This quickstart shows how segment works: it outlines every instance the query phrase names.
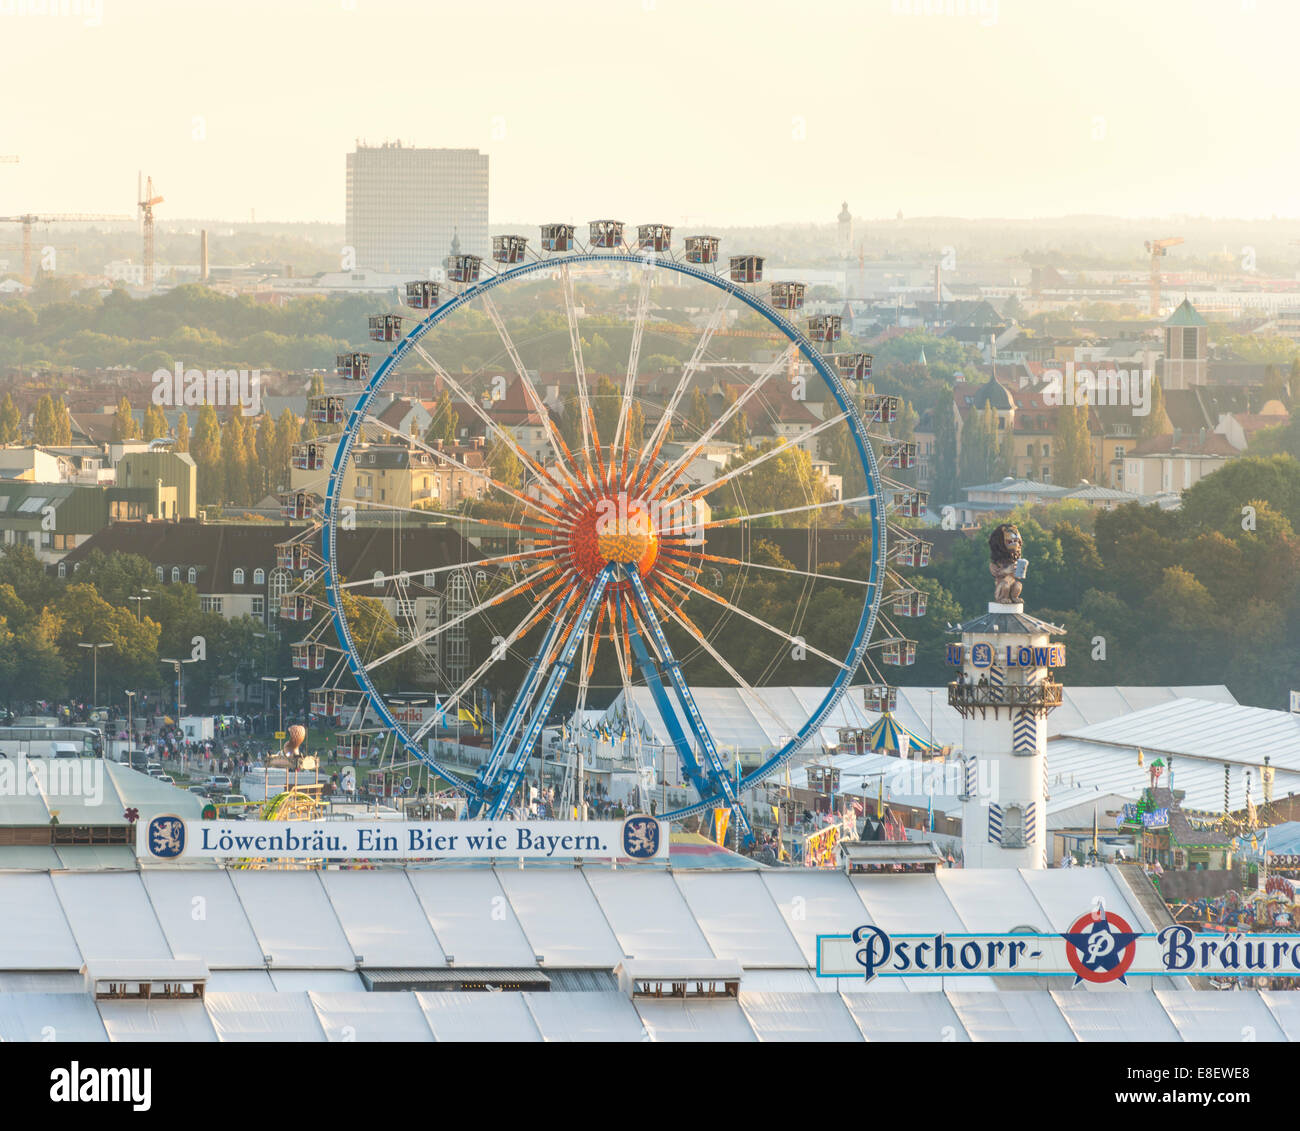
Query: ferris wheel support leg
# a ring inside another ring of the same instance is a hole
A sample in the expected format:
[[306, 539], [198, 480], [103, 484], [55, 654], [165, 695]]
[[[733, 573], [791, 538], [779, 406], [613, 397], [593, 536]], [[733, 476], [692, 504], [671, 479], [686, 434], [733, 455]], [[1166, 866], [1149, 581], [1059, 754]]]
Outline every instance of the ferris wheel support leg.
[[701, 798], [713, 795], [715, 791], [711, 789], [664, 685], [657, 666], [635, 625], [635, 618], [629, 618], [628, 623], [628, 633], [633, 651], [644, 676], [658, 710], [680, 759], [684, 773]]
[[639, 573], [634, 566], [628, 565], [624, 569], [631, 585], [637, 608], [664, 662], [663, 666], [675, 691], [687, 724], [694, 734], [705, 757], [709, 791], [700, 797], [721, 796], [733, 810], [740, 838], [747, 844], [754, 841], [754, 831], [741, 802], [735, 781], [724, 764], [672, 652]]
[[[546, 633], [504, 721], [498, 729], [491, 754], [479, 771], [477, 784], [481, 797], [479, 806], [467, 807], [466, 814], [472, 816], [471, 809], [480, 809], [491, 801], [506, 761], [506, 751], [537, 692], [546, 660], [562, 627], [563, 618], [556, 615]], [[557, 601], [557, 609], [563, 602]]]
[[508, 807], [511, 798], [522, 780], [529, 756], [563, 684], [580, 643], [595, 612], [601, 605], [606, 589], [616, 567], [611, 564], [604, 567], [592, 583], [577, 618], [573, 621], [557, 661], [551, 670], [545, 687], [521, 736], [508, 767], [491, 789], [484, 788], [485, 800], [480, 814], [490, 819], [499, 819]]

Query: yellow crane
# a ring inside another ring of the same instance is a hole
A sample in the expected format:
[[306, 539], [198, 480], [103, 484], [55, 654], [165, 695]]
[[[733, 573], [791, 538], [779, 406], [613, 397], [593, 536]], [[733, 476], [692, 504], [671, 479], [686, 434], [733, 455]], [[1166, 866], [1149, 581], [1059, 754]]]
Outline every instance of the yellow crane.
[[67, 222], [91, 222], [129, 220], [130, 216], [106, 214], [21, 214], [23, 215], [0, 217], [0, 223], [18, 223], [22, 225], [23, 284], [30, 285], [32, 280], [32, 227], [38, 223]]
[[147, 186], [139, 202], [139, 207], [142, 220], [143, 242], [143, 263], [144, 269], [143, 286], [152, 287], [154, 280], [154, 223], [153, 210], [154, 206], [163, 202], [163, 196], [154, 196], [151, 176], [147, 181]]
[[1161, 277], [1160, 258], [1167, 254], [1167, 249], [1184, 243], [1184, 237], [1170, 237], [1145, 241], [1144, 246], [1151, 256], [1150, 275], [1150, 316], [1157, 317], [1160, 311]]

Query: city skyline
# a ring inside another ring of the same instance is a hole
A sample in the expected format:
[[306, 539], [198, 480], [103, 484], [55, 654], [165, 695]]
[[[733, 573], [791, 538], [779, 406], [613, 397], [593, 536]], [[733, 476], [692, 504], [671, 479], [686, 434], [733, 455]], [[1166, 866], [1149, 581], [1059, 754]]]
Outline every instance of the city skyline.
[[[345, 156], [358, 140], [483, 151], [493, 167], [490, 216], [583, 221], [609, 212], [679, 224], [830, 223], [841, 198], [865, 221], [904, 215], [1021, 218], [1075, 215], [1270, 217], [1300, 215], [1297, 160], [1278, 140], [1269, 108], [1287, 100], [1287, 47], [1300, 27], [1300, 13], [1275, 0], [1030, 5], [1020, 0], [886, 0], [814, 3], [794, 15], [782, 6], [688, 5], [672, 0], [577, 3], [563, 13], [515, 3], [441, 12], [378, 0], [257, 7], [245, 1], [178, 9], [142, 0], [69, 1], [40, 16], [23, 0], [5, 0], [0, 15], [12, 52], [11, 85], [34, 92], [37, 112], [12, 120], [0, 148], [22, 162], [0, 168], [0, 207], [9, 212], [133, 212], [137, 171], [150, 175], [166, 199], [158, 218], [342, 222]], [[606, 45], [577, 54], [572, 45], [591, 37]]]

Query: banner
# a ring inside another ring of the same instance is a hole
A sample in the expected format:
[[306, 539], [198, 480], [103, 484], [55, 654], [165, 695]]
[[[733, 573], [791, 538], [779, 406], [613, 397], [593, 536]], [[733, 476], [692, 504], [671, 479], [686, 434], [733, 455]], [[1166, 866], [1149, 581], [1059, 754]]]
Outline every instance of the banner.
[[841, 826], [836, 824], [810, 835], [805, 839], [804, 854], [804, 865], [808, 867], [834, 867], [838, 865], [837, 850], [841, 835]]
[[1154, 933], [1137, 933], [1123, 917], [1105, 910], [1085, 912], [1063, 933], [955, 934], [947, 937], [943, 932], [892, 934], [875, 925], [861, 926], [848, 935], [818, 935], [816, 976], [827, 978], [961, 977], [1074, 975], [1074, 983], [1125, 983], [1129, 976], [1210, 976], [1300, 976], [1300, 934], [1199, 934], [1183, 924], [1167, 926]]
[[188, 820], [175, 815], [162, 815], [137, 824], [137, 855], [148, 860], [273, 858], [294, 860], [465, 859], [624, 859], [668, 862], [669, 839], [667, 823], [641, 814], [618, 821], [590, 822], [568, 821], [280, 821]]

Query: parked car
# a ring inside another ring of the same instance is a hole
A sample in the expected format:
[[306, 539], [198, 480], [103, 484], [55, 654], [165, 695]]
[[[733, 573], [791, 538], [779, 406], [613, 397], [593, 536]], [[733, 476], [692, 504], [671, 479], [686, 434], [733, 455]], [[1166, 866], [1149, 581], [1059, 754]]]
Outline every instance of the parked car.
[[156, 778], [160, 783], [171, 785], [175, 785], [174, 779], [171, 775], [165, 774], [159, 774]]
[[218, 793], [223, 796], [234, 788], [230, 776], [218, 775], [208, 777], [207, 788], [214, 793]]
[[206, 798], [208, 795], [207, 787], [203, 785], [190, 785], [188, 788], [188, 792]]
[[241, 794], [225, 794], [219, 805], [218, 810], [220, 816], [227, 819], [245, 819], [247, 815], [247, 799]]

